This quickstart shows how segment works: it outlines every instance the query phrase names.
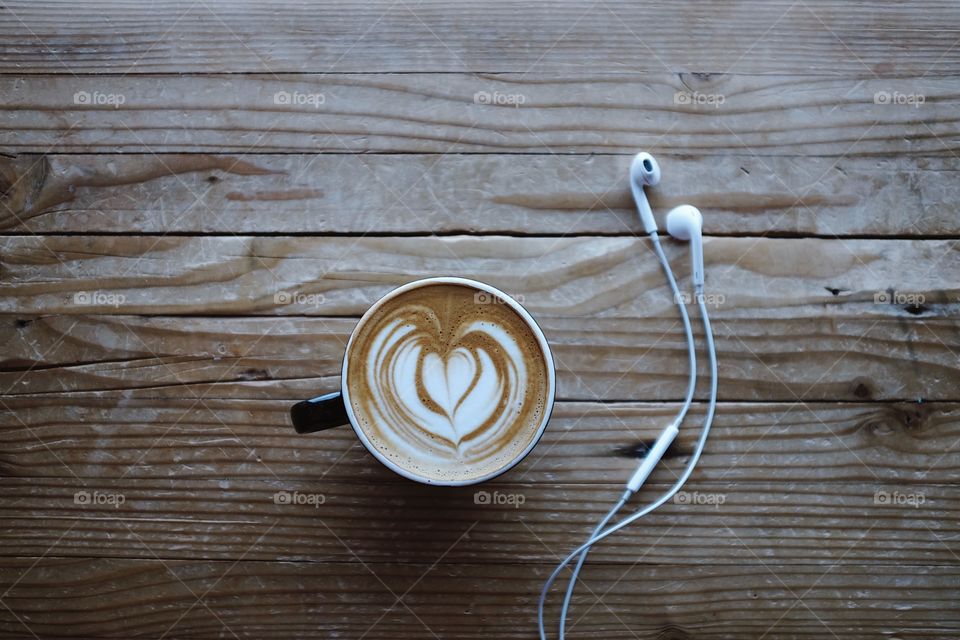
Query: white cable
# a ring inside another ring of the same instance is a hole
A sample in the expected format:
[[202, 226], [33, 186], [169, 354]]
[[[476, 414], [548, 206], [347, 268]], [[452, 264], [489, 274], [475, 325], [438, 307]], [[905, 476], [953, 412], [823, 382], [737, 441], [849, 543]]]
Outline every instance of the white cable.
[[[716, 408], [718, 379], [716, 350], [712, 330], [703, 296], [703, 287], [697, 286], [695, 292], [703, 322], [709, 358], [711, 385], [709, 403], [702, 430], [692, 455], [680, 477], [663, 495], [610, 528], [595, 534], [561, 561], [551, 574], [543, 586], [538, 603], [538, 620], [540, 639], [547, 640], [543, 622], [543, 612], [547, 593], [561, 571], [574, 557], [587, 551], [595, 544], [636, 521], [654, 510], [669, 500], [685, 483], [692, 473], [702, 453], [711, 428]], [[622, 499], [630, 498], [631, 493], [628, 489]], [[562, 634], [559, 640], [564, 640]]]
[[[567, 617], [567, 613], [575, 586], [580, 572], [590, 550], [588, 546], [580, 555], [576, 564], [573, 569], [563, 603], [560, 616], [560, 624], [559, 637], [563, 638], [565, 634], [565, 622]], [[600, 522], [591, 535], [591, 537], [595, 536], [602, 531], [609, 521], [626, 503], [632, 492], [626, 491], [614, 506]]]
[[[686, 334], [689, 366], [688, 384], [684, 403], [674, 419], [673, 425], [680, 426], [692, 402], [696, 385], [696, 352], [693, 332], [688, 313], [682, 300], [681, 294], [674, 275], [662, 248], [657, 232], [654, 230], [649, 234], [659, 261], [670, 286], [674, 301], [678, 305]], [[581, 554], [573, 569], [561, 608], [559, 632], [560, 640], [564, 639], [567, 613], [580, 572], [590, 550], [589, 545]], [[634, 489], [625, 493], [614, 507], [601, 521], [590, 537], [596, 536], [636, 490]], [[543, 635], [541, 622], [541, 638], [545, 640]], [[638, 480], [641, 484], [646, 475]], [[648, 450], [647, 455], [650, 456], [652, 450]], [[645, 469], [648, 475], [650, 469]], [[542, 606], [540, 610], [542, 621]]]
[[689, 371], [688, 384], [684, 402], [674, 421], [677, 426], [682, 423], [691, 405], [696, 385], [696, 353], [694, 336], [688, 312], [683, 302], [682, 296], [671, 268], [661, 246], [657, 231], [652, 231], [650, 235], [654, 249], [669, 283], [675, 302], [679, 308], [687, 340], [688, 361]]

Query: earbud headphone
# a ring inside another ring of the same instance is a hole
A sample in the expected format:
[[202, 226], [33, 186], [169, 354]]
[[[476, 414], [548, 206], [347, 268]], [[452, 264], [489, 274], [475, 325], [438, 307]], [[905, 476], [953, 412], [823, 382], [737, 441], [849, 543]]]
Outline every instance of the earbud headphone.
[[703, 297], [704, 277], [702, 229], [702, 216], [699, 210], [691, 205], [679, 205], [669, 212], [666, 219], [667, 232], [675, 239], [690, 242], [692, 279], [696, 301], [700, 311], [707, 343], [711, 381], [710, 398], [700, 437], [683, 472], [670, 489], [654, 501], [605, 530], [608, 523], [641, 487], [679, 433], [679, 428], [691, 405], [696, 384], [696, 354], [693, 332], [684, 300], [660, 243], [657, 225], [643, 187], [658, 185], [661, 175], [659, 164], [651, 154], [642, 151], [633, 158], [629, 172], [631, 189], [644, 230], [648, 234], [665, 274], [679, 309], [686, 334], [689, 366], [688, 384], [684, 402], [674, 419], [664, 428], [626, 484], [626, 489], [612, 509], [607, 513], [587, 540], [562, 560], [544, 584], [538, 603], [538, 620], [540, 639], [546, 640], [543, 616], [546, 597], [550, 588], [565, 566], [577, 557], [577, 562], [573, 569], [560, 612], [559, 640], [564, 640], [567, 614], [575, 585], [581, 569], [592, 546], [654, 510], [672, 498], [691, 475], [703, 451], [713, 421], [717, 398], [717, 359], [713, 335]]
[[668, 213], [666, 221], [667, 231], [673, 238], [690, 242], [691, 256], [692, 279], [694, 286], [702, 289], [704, 285], [703, 250], [702, 229], [702, 216], [699, 210], [691, 205], [684, 204], [676, 207]]
[[[692, 278], [695, 286], [704, 286], [704, 278], [702, 243], [702, 215], [695, 206], [683, 204], [676, 207], [668, 212], [666, 221], [667, 231], [673, 238], [691, 242]], [[657, 234], [658, 228], [644, 190], [644, 186], [654, 186], [659, 183], [661, 176], [659, 164], [652, 155], [646, 152], [641, 152], [636, 155], [631, 163], [630, 170], [631, 190], [646, 234]]]
[[659, 183], [661, 174], [659, 165], [652, 155], [642, 151], [636, 155], [631, 163], [630, 170], [630, 183], [632, 192], [645, 232], [649, 234], [657, 231], [657, 225], [643, 188], [645, 186], [654, 186]]

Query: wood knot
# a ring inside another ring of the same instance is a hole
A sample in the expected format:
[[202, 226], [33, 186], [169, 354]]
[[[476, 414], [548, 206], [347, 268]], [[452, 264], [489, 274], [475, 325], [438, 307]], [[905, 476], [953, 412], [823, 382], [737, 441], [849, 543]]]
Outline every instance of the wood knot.
[[898, 429], [894, 421], [885, 416], [881, 416], [870, 420], [864, 424], [864, 428], [872, 435], [882, 438], [887, 437], [898, 432]]
[[864, 400], [872, 398], [872, 392], [866, 380], [858, 378], [853, 381], [853, 394], [856, 398]]
[[681, 628], [674, 625], [669, 625], [657, 631], [656, 640], [690, 640], [694, 637], [690, 633]]
[[726, 74], [691, 72], [682, 72], [677, 75], [683, 87], [692, 92], [703, 91], [721, 86], [726, 80]]
[[904, 451], [920, 450], [920, 435], [931, 424], [930, 417], [930, 411], [926, 406], [918, 405], [891, 405], [878, 412], [872, 414], [863, 421], [860, 428], [872, 438], [881, 442], [884, 447]]
[[922, 431], [928, 422], [929, 412], [927, 408], [922, 405], [917, 404], [906, 406], [895, 406], [890, 408], [890, 413], [902, 427], [904, 431], [916, 433]]

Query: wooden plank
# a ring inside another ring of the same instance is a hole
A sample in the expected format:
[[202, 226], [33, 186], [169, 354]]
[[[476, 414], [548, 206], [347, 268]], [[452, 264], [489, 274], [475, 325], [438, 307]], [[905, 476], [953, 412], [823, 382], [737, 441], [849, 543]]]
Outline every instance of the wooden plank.
[[[623, 483], [611, 485], [517, 484], [505, 482], [446, 490], [411, 483], [357, 484], [318, 479], [249, 481], [228, 477], [210, 481], [117, 479], [6, 479], [0, 483], [0, 556], [39, 556], [55, 545], [57, 556], [191, 559], [198, 557], [213, 560], [352, 561], [354, 552], [368, 562], [429, 562], [469, 527], [469, 537], [443, 557], [447, 563], [545, 563], [553, 560], [555, 551], [569, 551], [580, 544], [623, 490]], [[950, 543], [960, 532], [960, 488], [934, 485], [839, 484], [834, 482], [713, 484], [694, 481], [673, 501], [617, 536], [613, 544], [598, 545], [590, 562], [631, 564], [641, 551], [646, 564], [755, 564], [848, 565], [957, 565]], [[665, 484], [651, 484], [623, 513], [630, 513], [667, 489]]]
[[[334, 317], [210, 317], [74, 315], [24, 316], [0, 315], [0, 343], [7, 345], [0, 361], [0, 392], [8, 396], [40, 394], [47, 397], [84, 391], [138, 391], [138, 397], [167, 398], [202, 397], [297, 400], [339, 387], [344, 348], [357, 319]], [[715, 318], [714, 329], [720, 366], [720, 400], [878, 400], [939, 401], [960, 399], [960, 345], [955, 317], [883, 315], [883, 310], [865, 312], [860, 304], [818, 318], [819, 308], [811, 307], [808, 315], [786, 308], [775, 317]], [[687, 347], [678, 318], [613, 318], [540, 316], [538, 322], [550, 340], [557, 370], [559, 400], [677, 400], [685, 397], [687, 382]], [[708, 377], [702, 327], [695, 332], [701, 348], [698, 365], [702, 381]], [[708, 388], [706, 382], [697, 389], [697, 397], [705, 400]]]
[[[286, 155], [252, 154], [228, 156], [196, 154], [148, 155], [29, 155], [0, 159], [0, 178], [5, 186], [0, 213], [0, 229], [13, 232], [54, 233], [138, 232], [143, 233], [376, 233], [639, 234], [641, 230], [627, 181], [631, 155], [340, 155]], [[960, 196], [955, 159], [871, 158], [759, 158], [748, 155], [694, 157], [660, 155], [663, 181], [647, 194], [661, 222], [667, 210], [683, 202], [697, 205], [705, 215], [707, 235], [778, 234], [960, 236], [960, 220], [952, 208]]]
[[0, 38], [0, 73], [119, 73], [223, 71], [235, 72], [478, 71], [557, 72], [590, 70], [598, 74], [628, 70], [662, 72], [820, 73], [867, 72], [881, 76], [948, 73], [960, 70], [960, 53], [953, 46], [960, 14], [955, 3], [942, 0], [922, 0], [908, 5], [874, 0], [852, 4], [830, 0], [807, 0], [802, 3], [749, 1], [732, 4], [713, 0], [691, 7], [680, 3], [607, 1], [601, 5], [520, 3], [503, 0], [470, 6], [460, 3], [329, 2], [260, 4], [251, 1], [212, 4], [91, 2], [82, 14], [56, 2], [17, 0], [7, 3]]
[[0, 150], [8, 152], [202, 152], [209, 153], [300, 152], [541, 153], [634, 153], [639, 149], [696, 155], [827, 156], [836, 157], [955, 156], [960, 149], [959, 76], [881, 79], [868, 75], [835, 78], [792, 76], [678, 76], [674, 74], [643, 76], [572, 76], [433, 74], [286, 76], [233, 74], [220, 76], [105, 77], [61, 76], [1, 77], [0, 92], [4, 97]]
[[[0, 469], [4, 475], [21, 478], [162, 479], [172, 478], [229, 480], [294, 479], [315, 483], [408, 483], [374, 460], [363, 448], [349, 427], [309, 436], [296, 436], [289, 423], [289, 401], [210, 398], [184, 390], [177, 398], [142, 399], [143, 391], [119, 391], [0, 398]], [[960, 481], [960, 407], [952, 403], [726, 403], [720, 406], [705, 453], [693, 478], [703, 482], [861, 482], [878, 490], [907, 484], [945, 484]], [[623, 483], [678, 407], [674, 404], [559, 402], [541, 442], [531, 454], [501, 479], [505, 483]], [[654, 482], [671, 483], [684, 466], [700, 432], [704, 406], [695, 404], [676, 441], [654, 474]]]
[[[637, 225], [624, 177], [631, 155], [641, 147], [658, 152], [666, 181], [651, 195], [658, 213], [681, 201], [699, 205], [707, 216], [709, 285], [721, 358], [721, 406], [707, 450], [681, 499], [595, 550], [574, 607], [571, 638], [958, 638], [960, 427], [960, 264], [956, 176], [960, 154], [960, 7], [950, 0], [858, 1], [647, 3], [356, 3], [95, 3], [84, 6], [16, 0], [0, 5], [0, 231], [0, 386], [0, 637], [531, 638], [537, 592], [553, 562], [589, 531], [676, 408], [684, 383], [683, 345], [670, 295]], [[440, 490], [406, 481], [371, 459], [348, 427], [306, 437], [293, 434], [287, 418], [291, 400], [335, 388], [344, 341], [360, 313], [392, 286], [419, 276], [452, 273], [488, 280], [519, 298], [539, 317], [557, 353], [560, 401], [542, 443], [517, 468], [483, 487]], [[698, 402], [641, 499], [664, 489], [688, 462], [704, 412], [702, 379]], [[687, 288], [687, 249], [669, 241], [667, 249]]]
[[[0, 237], [0, 312], [18, 314], [169, 314], [360, 315], [370, 304], [395, 286], [420, 277], [462, 275], [485, 281], [518, 298], [536, 315], [571, 317], [675, 317], [674, 302], [647, 239], [628, 237], [521, 238], [497, 236], [310, 238], [306, 237], [108, 236]], [[793, 315], [836, 318], [855, 310], [866, 316], [907, 318], [950, 315], [960, 303], [960, 250], [952, 241], [784, 239], [711, 237], [704, 241], [709, 303], [717, 320], [780, 316], [788, 308]], [[684, 244], [666, 239], [666, 249], [683, 283], [690, 252]]]
[[[549, 567], [429, 564], [287, 563], [104, 559], [47, 559], [9, 559], [0, 573], [5, 588], [19, 580], [4, 599], [8, 607], [0, 611], [0, 629], [9, 637], [84, 635], [160, 637], [169, 631], [174, 637], [219, 638], [239, 633], [280, 638], [321, 637], [360, 638], [530, 638], [535, 632], [535, 600]], [[960, 633], [955, 589], [960, 575], [955, 567], [839, 566], [825, 572], [822, 566], [639, 566], [589, 566], [585, 572], [586, 583], [571, 612], [577, 623], [570, 638], [760, 638], [834, 637], [841, 638], [944, 638]], [[604, 603], [589, 609], [596, 596]]]

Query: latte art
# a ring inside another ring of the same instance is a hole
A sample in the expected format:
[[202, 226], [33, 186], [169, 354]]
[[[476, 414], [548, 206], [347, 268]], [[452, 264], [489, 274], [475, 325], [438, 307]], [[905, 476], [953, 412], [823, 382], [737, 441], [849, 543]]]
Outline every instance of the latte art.
[[[520, 403], [524, 391], [526, 371], [522, 353], [514, 340], [501, 327], [478, 321], [462, 325], [446, 344], [430, 311], [424, 308], [420, 313], [432, 319], [420, 326], [407, 324], [398, 318], [387, 324], [369, 354], [367, 374], [377, 408], [386, 420], [405, 429], [410, 440], [421, 440], [422, 445], [432, 444], [469, 458], [490, 445], [490, 441], [515, 417], [507, 408]], [[451, 349], [449, 343], [459, 345]]]
[[549, 381], [545, 355], [528, 323], [508, 304], [477, 300], [475, 289], [463, 285], [442, 283], [415, 288], [385, 302], [366, 319], [350, 348], [348, 378], [351, 405], [360, 427], [376, 449], [396, 463], [426, 477], [444, 481], [472, 479], [496, 472], [529, 446], [546, 417], [544, 406]]

